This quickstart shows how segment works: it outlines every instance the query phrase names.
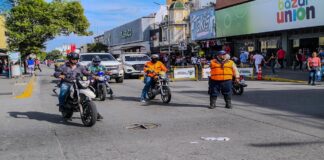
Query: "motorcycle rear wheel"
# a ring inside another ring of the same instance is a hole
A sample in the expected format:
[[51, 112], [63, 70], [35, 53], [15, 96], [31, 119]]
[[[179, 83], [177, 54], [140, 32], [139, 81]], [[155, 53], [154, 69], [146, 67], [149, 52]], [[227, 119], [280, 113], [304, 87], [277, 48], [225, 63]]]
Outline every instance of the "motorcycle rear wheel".
[[165, 94], [161, 94], [161, 98], [164, 104], [165, 103], [169, 103], [171, 100], [171, 91], [169, 87], [163, 87], [162, 90], [163, 88], [163, 93]]
[[83, 115], [81, 115], [81, 119], [84, 125], [84, 126], [88, 127], [92, 127], [96, 123], [97, 119], [97, 111], [95, 103], [91, 101], [87, 102], [86, 101], [83, 105], [82, 103], [83, 111]]
[[149, 99], [151, 100], [155, 99], [156, 95], [153, 93], [152, 88], [150, 88], [147, 94]]
[[234, 95], [242, 95], [244, 91], [244, 87], [242, 86], [233, 86], [233, 90], [232, 88]]
[[69, 119], [72, 118], [73, 114], [73, 111], [67, 110], [60, 112], [62, 113], [62, 117], [65, 119]]

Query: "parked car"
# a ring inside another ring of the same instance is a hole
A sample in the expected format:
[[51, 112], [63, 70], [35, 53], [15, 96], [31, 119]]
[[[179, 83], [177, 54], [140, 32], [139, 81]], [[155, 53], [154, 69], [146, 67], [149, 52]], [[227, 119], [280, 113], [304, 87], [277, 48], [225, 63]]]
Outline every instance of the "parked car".
[[123, 83], [124, 77], [124, 71], [121, 63], [116, 60], [110, 53], [81, 53], [80, 55], [80, 59], [79, 64], [80, 64], [87, 67], [89, 65], [92, 63], [92, 59], [97, 56], [99, 56], [101, 60], [101, 65], [105, 66], [107, 69], [107, 70], [112, 72], [111, 79], [115, 79], [117, 83]]
[[55, 70], [56, 70], [60, 67], [65, 64], [65, 60], [63, 59], [56, 59], [54, 62]]
[[120, 61], [122, 62], [124, 70], [125, 76], [125, 77], [129, 78], [133, 76], [139, 76], [144, 75], [143, 69], [146, 62], [150, 61], [150, 57], [148, 55], [144, 54], [132, 53], [134, 54], [122, 54], [120, 57]]

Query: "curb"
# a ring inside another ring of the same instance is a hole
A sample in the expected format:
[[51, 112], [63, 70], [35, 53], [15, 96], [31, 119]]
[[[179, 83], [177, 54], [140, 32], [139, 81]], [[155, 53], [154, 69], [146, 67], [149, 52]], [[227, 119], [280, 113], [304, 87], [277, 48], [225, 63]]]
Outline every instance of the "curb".
[[271, 77], [265, 76], [261, 79], [264, 80], [268, 81], [281, 82], [285, 82], [300, 83], [308, 83], [306, 81], [296, 80], [281, 78]]

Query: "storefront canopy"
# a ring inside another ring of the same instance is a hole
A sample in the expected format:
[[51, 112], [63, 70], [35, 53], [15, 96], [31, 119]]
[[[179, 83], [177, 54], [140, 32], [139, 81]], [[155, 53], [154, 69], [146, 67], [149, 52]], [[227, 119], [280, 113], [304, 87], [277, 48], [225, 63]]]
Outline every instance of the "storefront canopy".
[[8, 55], [4, 53], [0, 53], [0, 57], [7, 57]]

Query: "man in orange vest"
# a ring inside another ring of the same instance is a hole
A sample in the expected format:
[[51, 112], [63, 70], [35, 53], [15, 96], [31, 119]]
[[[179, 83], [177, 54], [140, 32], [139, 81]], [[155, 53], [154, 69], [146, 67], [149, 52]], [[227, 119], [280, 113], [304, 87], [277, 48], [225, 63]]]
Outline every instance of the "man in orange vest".
[[158, 74], [162, 71], [163, 72], [167, 72], [167, 68], [165, 66], [162, 62], [158, 60], [159, 58], [160, 57], [156, 54], [153, 54], [151, 57], [151, 61], [147, 62], [146, 63], [144, 67], [144, 71], [145, 75], [144, 80], [145, 85], [142, 91], [141, 98], [141, 102], [146, 102], [145, 100], [149, 89], [153, 83], [157, 75]]
[[233, 61], [226, 58], [226, 52], [224, 51], [219, 51], [216, 58], [211, 61], [210, 66], [211, 69], [209, 81], [210, 106], [209, 109], [214, 109], [216, 106], [216, 100], [220, 93], [222, 93], [224, 97], [226, 104], [225, 108], [231, 109], [232, 107], [231, 103], [232, 89], [232, 84], [233, 76], [235, 77], [235, 81], [239, 82], [239, 78], [240, 76], [237, 68], [234, 62]]

